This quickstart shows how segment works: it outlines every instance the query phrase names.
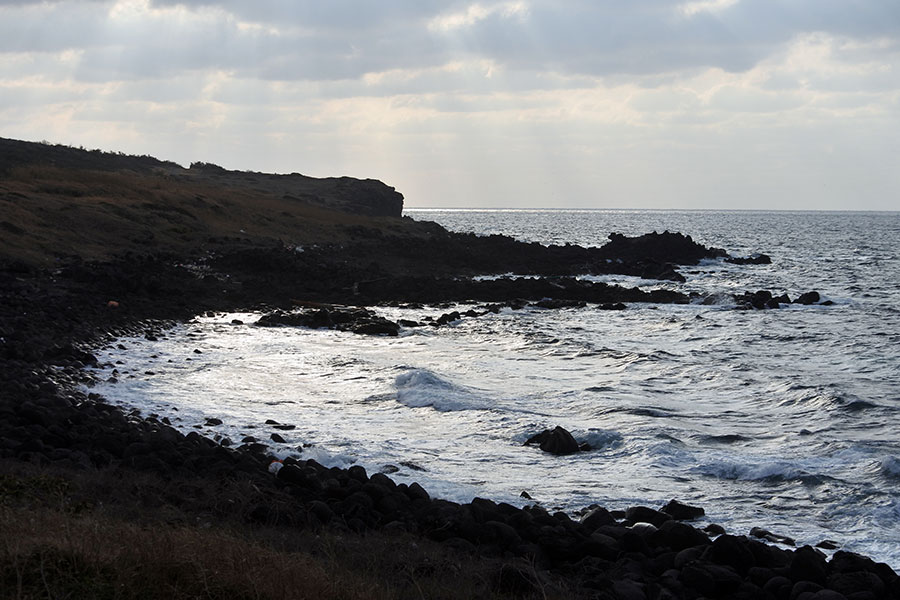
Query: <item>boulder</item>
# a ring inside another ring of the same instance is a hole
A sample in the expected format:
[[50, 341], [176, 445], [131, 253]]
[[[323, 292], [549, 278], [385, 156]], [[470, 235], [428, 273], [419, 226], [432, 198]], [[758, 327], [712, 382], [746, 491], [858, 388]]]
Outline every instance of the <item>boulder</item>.
[[770, 308], [769, 302], [772, 300], [772, 295], [770, 291], [766, 290], [760, 290], [749, 296], [749, 304], [757, 309]]
[[581, 527], [585, 531], [593, 533], [598, 528], [604, 525], [611, 525], [615, 523], [615, 520], [609, 512], [609, 511], [602, 507], [598, 507], [583, 515], [580, 521]]
[[818, 304], [821, 300], [820, 294], [815, 291], [811, 291], [800, 295], [797, 299], [793, 300], [795, 304], [807, 305]]
[[560, 426], [556, 426], [553, 430], [546, 430], [529, 438], [523, 445], [538, 444], [541, 450], [556, 455], [567, 455], [576, 453], [581, 450], [579, 444], [569, 432]]
[[814, 582], [820, 585], [825, 585], [828, 571], [825, 556], [819, 551], [809, 546], [803, 546], [794, 553], [792, 561], [789, 568], [790, 578], [795, 581], [807, 581]]
[[665, 506], [659, 509], [676, 520], [692, 520], [704, 516], [705, 512], [703, 508], [686, 505], [672, 498]]
[[460, 320], [462, 315], [457, 311], [453, 311], [448, 313], [442, 314], [434, 323], [437, 325], [444, 325]]
[[726, 534], [718, 537], [709, 548], [707, 558], [713, 562], [720, 564], [732, 566], [741, 574], [746, 574], [748, 570], [756, 565], [756, 561], [754, 556], [748, 546], [746, 538]]
[[672, 519], [670, 515], [653, 509], [648, 507], [640, 506], [636, 506], [626, 509], [625, 516], [626, 521], [633, 523], [643, 522], [652, 524], [659, 528], [664, 523]]

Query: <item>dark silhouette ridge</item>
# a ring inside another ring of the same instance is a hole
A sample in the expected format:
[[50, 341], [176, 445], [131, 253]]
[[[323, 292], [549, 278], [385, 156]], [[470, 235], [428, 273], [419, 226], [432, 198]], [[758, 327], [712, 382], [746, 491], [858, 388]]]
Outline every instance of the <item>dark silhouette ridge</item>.
[[349, 177], [315, 178], [295, 173], [283, 175], [243, 171], [231, 171], [210, 163], [194, 162], [188, 170], [174, 162], [160, 160], [148, 155], [138, 156], [38, 142], [31, 142], [0, 138], [0, 175], [9, 175], [14, 169], [31, 166], [80, 171], [123, 172], [160, 177], [185, 183], [249, 190], [323, 208], [371, 216], [402, 216], [403, 196], [393, 188], [375, 180], [368, 179], [362, 180]]

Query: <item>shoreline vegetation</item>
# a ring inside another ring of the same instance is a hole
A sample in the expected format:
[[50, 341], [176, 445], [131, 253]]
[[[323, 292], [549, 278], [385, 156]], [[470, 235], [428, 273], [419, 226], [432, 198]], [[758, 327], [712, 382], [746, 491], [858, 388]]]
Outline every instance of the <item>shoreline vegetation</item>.
[[[397, 484], [384, 474], [331, 468], [297, 457], [272, 474], [267, 446], [258, 442], [228, 448], [195, 431], [186, 435], [170, 426], [165, 416], [129, 413], [86, 391], [95, 349], [124, 335], [164, 336], [169, 325], [202, 313], [250, 310], [268, 313], [274, 324], [346, 328], [370, 336], [421, 324], [375, 322], [365, 307], [381, 304], [484, 302], [473, 314], [446, 313], [447, 320], [476, 317], [499, 307], [586, 305], [627, 311], [626, 303], [704, 301], [667, 290], [642, 291], [576, 279], [575, 275], [617, 273], [661, 280], [680, 280], [679, 267], [714, 257], [752, 266], [768, 260], [764, 255], [733, 257], [676, 233], [650, 233], [633, 239], [615, 234], [594, 248], [523, 243], [507, 237], [451, 233], [435, 224], [402, 217], [403, 197], [380, 181], [230, 171], [202, 162], [186, 168], [157, 159], [0, 139], [0, 548], [0, 596], [12, 598], [701, 598], [846, 599], [900, 598], [900, 578], [887, 566], [828, 544], [796, 549], [772, 536], [691, 526], [698, 510], [678, 503], [611, 513], [598, 506], [577, 517], [479, 499], [463, 505], [432, 498], [418, 485]], [[775, 309], [788, 302], [819, 303], [814, 291], [792, 298], [768, 291], [748, 291], [735, 298], [746, 309]], [[533, 278], [472, 279], [499, 273], [516, 273]]]

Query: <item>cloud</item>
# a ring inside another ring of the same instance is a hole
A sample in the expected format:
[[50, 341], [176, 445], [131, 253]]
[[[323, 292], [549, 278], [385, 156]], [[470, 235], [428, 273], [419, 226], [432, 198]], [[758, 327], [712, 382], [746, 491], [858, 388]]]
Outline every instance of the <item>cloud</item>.
[[0, 19], [0, 52], [54, 52], [84, 49], [84, 68], [75, 75], [90, 80], [159, 76], [197, 69], [233, 70], [264, 79], [293, 80], [359, 79], [369, 74], [393, 70], [436, 68], [453, 61], [481, 59], [512, 70], [550, 71], [571, 76], [648, 75], [714, 67], [737, 72], [749, 70], [800, 36], [815, 32], [868, 40], [880, 37], [897, 40], [900, 12], [892, 3], [865, 2], [852, 4], [830, 0], [797, 0], [789, 5], [771, 0], [707, 0], [677, 5], [657, 0], [630, 4], [609, 1], [556, 3], [542, 0], [488, 3], [391, 2], [375, 3], [340, 0], [326, 3], [285, 1], [241, 2], [119, 0], [115, 2], [20, 3], [0, 5], [8, 18]]
[[614, 0], [433, 0], [378, 2], [347, 0], [188, 1], [142, 0], [39, 2], [0, 0], [0, 134], [159, 155], [185, 162], [208, 159], [231, 167], [387, 178], [417, 204], [513, 203], [546, 204], [549, 200], [584, 205], [598, 200], [650, 204], [669, 201], [711, 206], [725, 196], [749, 202], [755, 193], [782, 203], [818, 178], [829, 183], [835, 202], [866, 162], [865, 189], [885, 191], [898, 182], [891, 169], [899, 149], [889, 134], [900, 125], [900, 9], [897, 2], [826, 0], [647, 0], [631, 3]]
[[526, 17], [529, 8], [525, 2], [504, 2], [499, 4], [485, 5], [479, 3], [469, 4], [463, 11], [443, 13], [429, 20], [428, 27], [432, 31], [446, 32], [471, 26], [492, 16], [497, 15], [504, 19]]
[[736, 4], [740, 0], [698, 0], [684, 3], [678, 6], [678, 10], [686, 16], [690, 17], [703, 12], [716, 13], [720, 12]]

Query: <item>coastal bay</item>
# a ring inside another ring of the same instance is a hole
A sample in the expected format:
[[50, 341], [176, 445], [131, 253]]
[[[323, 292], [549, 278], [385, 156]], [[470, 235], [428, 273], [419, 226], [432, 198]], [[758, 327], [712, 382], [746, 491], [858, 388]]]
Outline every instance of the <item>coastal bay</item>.
[[[388, 186], [345, 179], [311, 183], [317, 191], [289, 194], [282, 187], [301, 183], [255, 174], [223, 173], [204, 164], [191, 169], [136, 161], [124, 169], [117, 158], [27, 146], [18, 149], [29, 157], [8, 162], [0, 191], [3, 204], [3, 430], [0, 434], [5, 480], [9, 489], [26, 489], [48, 473], [72, 489], [98, 489], [109, 474], [142, 481], [155, 501], [121, 492], [120, 510], [138, 521], [142, 510], [168, 507], [211, 528], [225, 522], [297, 532], [324, 531], [350, 537], [394, 533], [406, 544], [436, 542], [441, 550], [486, 561], [488, 571], [468, 595], [540, 596], [548, 589], [562, 597], [787, 597], [799, 587], [825, 598], [824, 588], [849, 597], [898, 597], [897, 575], [888, 567], [847, 551], [827, 555], [809, 546], [795, 550], [738, 533], [692, 527], [676, 507], [627, 507], [611, 512], [599, 507], [580, 516], [482, 499], [464, 503], [433, 499], [427, 488], [358, 467], [333, 468], [303, 457], [283, 458], [277, 477], [269, 472], [272, 448], [256, 439], [234, 449], [196, 431], [188, 434], [170, 426], [171, 415], [131, 413], [112, 404], [115, 398], [81, 390], [98, 382], [87, 367], [98, 366], [100, 349], [129, 335], [152, 344], [169, 335], [171, 325], [199, 315], [247, 310], [311, 312], [326, 310], [334, 324], [335, 305], [455, 304], [435, 310], [435, 322], [461, 302], [473, 301], [471, 319], [552, 301], [544, 310], [625, 303], [686, 304], [704, 299], [669, 286], [684, 278], [685, 265], [728, 258], [726, 252], [671, 233], [618, 237], [596, 248], [523, 242], [504, 237], [450, 232], [437, 224], [406, 218]], [[794, 306], [809, 286], [790, 290], [793, 297], [777, 302], [781, 289], [760, 297], [757, 290], [735, 290], [730, 302], [752, 311]], [[613, 274], [659, 282], [654, 292], [574, 276], [605, 277]], [[216, 500], [215, 487], [225, 485], [230, 505]], [[6, 494], [10, 506], [29, 505], [20, 495]], [[472, 279], [501, 273], [528, 275], [520, 278]], [[173, 492], [173, 485], [192, 485], [193, 496]], [[84, 510], [96, 510], [100, 496], [87, 497]], [[199, 208], [217, 215], [214, 230]], [[86, 162], [66, 165], [60, 154]], [[395, 200], [392, 209], [382, 206], [384, 197]], [[97, 229], [98, 214], [111, 220]]]

